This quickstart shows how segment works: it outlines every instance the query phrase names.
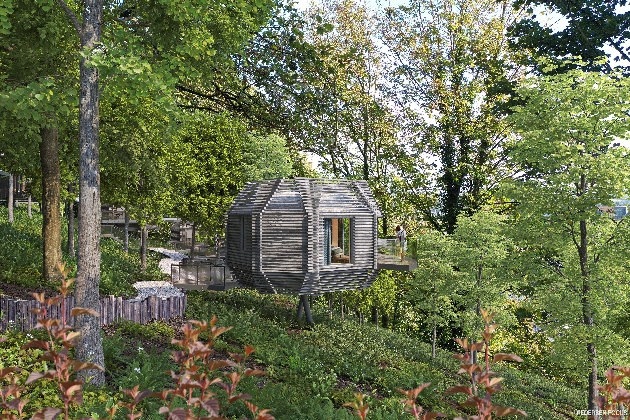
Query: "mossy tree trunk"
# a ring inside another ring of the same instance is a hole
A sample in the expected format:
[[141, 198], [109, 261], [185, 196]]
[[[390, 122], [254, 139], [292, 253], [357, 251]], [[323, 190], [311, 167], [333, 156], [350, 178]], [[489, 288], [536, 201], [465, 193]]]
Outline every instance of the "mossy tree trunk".
[[61, 229], [60, 166], [58, 148], [58, 131], [55, 127], [45, 126], [40, 131], [41, 138], [40, 149], [40, 155], [42, 179], [42, 199], [41, 208], [43, 220], [42, 226], [43, 248], [43, 276], [46, 281], [52, 281], [61, 277], [56, 265], [61, 261]]

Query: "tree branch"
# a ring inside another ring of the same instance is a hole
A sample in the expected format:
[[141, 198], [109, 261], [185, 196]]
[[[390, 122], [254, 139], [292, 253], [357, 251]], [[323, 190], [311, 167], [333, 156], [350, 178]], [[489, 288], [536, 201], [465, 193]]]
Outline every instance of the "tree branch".
[[67, 5], [64, 0], [57, 0], [57, 1], [60, 6], [65, 12], [78, 34], [80, 39], [82, 40], [83, 36], [83, 32], [78, 20], [74, 13], [70, 9]]

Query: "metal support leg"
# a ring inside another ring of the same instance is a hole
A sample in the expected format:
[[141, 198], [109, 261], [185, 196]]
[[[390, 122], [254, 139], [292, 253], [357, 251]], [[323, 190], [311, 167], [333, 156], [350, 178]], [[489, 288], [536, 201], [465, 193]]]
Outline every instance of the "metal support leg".
[[300, 295], [300, 297], [297, 314], [297, 318], [299, 321], [302, 317], [304, 308], [303, 298], [304, 297]]
[[313, 321], [310, 309], [309, 301], [308, 296], [305, 295], [301, 296], [303, 302], [304, 310], [306, 317], [306, 319], [309, 324], [313, 324]]

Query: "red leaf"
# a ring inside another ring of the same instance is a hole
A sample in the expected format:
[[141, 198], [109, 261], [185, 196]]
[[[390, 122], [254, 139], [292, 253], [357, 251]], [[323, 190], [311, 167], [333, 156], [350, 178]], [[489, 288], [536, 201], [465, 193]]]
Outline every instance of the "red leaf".
[[444, 395], [446, 395], [458, 393], [463, 393], [467, 395], [473, 395], [472, 390], [470, 387], [464, 386], [458, 385], [460, 386], [454, 386], [445, 391]]
[[223, 368], [228, 366], [233, 367], [237, 366], [233, 361], [227, 360], [212, 360], [209, 364], [208, 362], [208, 367], [211, 371]]
[[495, 353], [493, 360], [495, 363], [499, 361], [508, 361], [523, 362], [523, 360], [518, 356], [514, 354], [501, 353], [497, 353], [496, 355]]
[[438, 417], [446, 417], [444, 414], [440, 413], [431, 412], [426, 414], [421, 417], [422, 420], [431, 420]]
[[265, 374], [265, 372], [261, 370], [255, 369], [249, 369], [249, 368], [245, 370], [244, 375], [245, 377], [254, 376], [264, 376]]
[[34, 292], [30, 294], [39, 302], [42, 303], [44, 302], [44, 297], [45, 293], [44, 292], [40, 293], [36, 293]]
[[513, 408], [501, 407], [495, 406], [496, 410], [496, 417], [500, 417], [508, 415], [519, 415], [527, 417], [528, 416], [524, 411], [517, 409]]
[[200, 405], [203, 409], [207, 411], [209, 415], [213, 416], [217, 416], [219, 415], [220, 405], [217, 399], [207, 399], [209, 400], [202, 401]]
[[134, 397], [133, 403], [136, 404], [145, 398], [151, 395], [153, 391], [149, 390], [145, 390], [140, 392]]
[[154, 392], [149, 396], [153, 397], [158, 398], [162, 400], [166, 400], [166, 398], [173, 392], [170, 390], [163, 390], [160, 392]]
[[[180, 420], [187, 420], [187, 414], [185, 409], [183, 408], [176, 408], [171, 411], [170, 412], [168, 417], [169, 419]], [[161, 408], [159, 412], [162, 412]]]
[[41, 340], [31, 340], [22, 346], [21, 349], [33, 348], [37, 348], [46, 350], [49, 348], [49, 344], [47, 341]]
[[99, 317], [99, 313], [92, 309], [76, 307], [71, 310], [71, 317], [74, 317], [80, 315], [91, 315], [97, 317]]
[[72, 364], [74, 371], [87, 370], [94, 370], [105, 371], [105, 369], [99, 365], [91, 363], [75, 361], [74, 360]]
[[53, 420], [57, 418], [58, 416], [62, 411], [61, 409], [57, 408], [50, 408], [50, 407], [37, 411], [31, 418], [31, 420]]
[[27, 385], [33, 382], [46, 376], [45, 373], [39, 372], [31, 372], [28, 378], [25, 383]]
[[3, 378], [9, 374], [18, 371], [16, 372], [22, 371], [22, 369], [17, 367], [10, 367], [6, 368], [0, 369], [0, 378]]
[[242, 400], [247, 400], [251, 399], [251, 396], [248, 394], [238, 394], [228, 398], [228, 402], [230, 403], [234, 403], [235, 401]]
[[81, 390], [83, 386], [83, 382], [81, 381], [74, 381], [70, 382], [63, 382], [59, 385], [65, 390], [65, 394], [68, 395]]

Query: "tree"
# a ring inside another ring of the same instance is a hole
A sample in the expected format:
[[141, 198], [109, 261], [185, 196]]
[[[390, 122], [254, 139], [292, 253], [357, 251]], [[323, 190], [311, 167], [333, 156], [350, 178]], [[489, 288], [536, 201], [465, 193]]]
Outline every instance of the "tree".
[[249, 133], [242, 145], [241, 155], [243, 162], [241, 168], [241, 178], [245, 182], [257, 181], [278, 178], [283, 178], [292, 176], [294, 171], [293, 164], [289, 151], [286, 146], [286, 140], [277, 134], [262, 135], [255, 133]]
[[312, 104], [308, 107], [312, 125], [307, 136], [294, 140], [301, 149], [317, 156], [321, 159], [320, 165], [325, 172], [335, 177], [366, 180], [370, 186], [383, 211], [383, 235], [387, 234], [390, 213], [391, 181], [396, 172], [392, 162], [405, 155], [397, 137], [398, 121], [383, 91], [386, 71], [382, 49], [379, 44], [377, 16], [365, 6], [352, 0], [334, 1], [330, 0], [313, 7], [306, 12], [305, 37], [317, 52], [322, 62], [313, 69], [319, 74], [319, 78], [310, 83]]
[[181, 131], [170, 157], [171, 179], [174, 213], [183, 220], [194, 223], [197, 227], [202, 226], [209, 233], [213, 233], [221, 229], [224, 221], [224, 215], [243, 183], [241, 171], [241, 154], [242, 146], [245, 141], [245, 128], [239, 121], [229, 118], [227, 114], [209, 115], [200, 111], [183, 114]]
[[[504, 307], [510, 293], [514, 290], [513, 284], [504, 275], [503, 266], [509, 254], [510, 244], [505, 234], [506, 230], [506, 216], [497, 214], [483, 209], [470, 216], [459, 218], [457, 226], [452, 236], [455, 247], [458, 251], [453, 259], [453, 263], [461, 275], [460, 282], [462, 301], [465, 310], [460, 314], [465, 335], [469, 336], [479, 331], [482, 326], [478, 324], [481, 314], [481, 309], [498, 312]], [[502, 312], [503, 319], [500, 325], [509, 326], [511, 322]], [[473, 363], [476, 363], [476, 351], [473, 355]]]
[[60, 136], [66, 140], [73, 131], [68, 122], [73, 122], [72, 113], [76, 109], [71, 105], [76, 94], [75, 48], [72, 43], [70, 28], [66, 28], [64, 12], [53, 7], [54, 2], [42, 0], [35, 4], [15, 0], [4, 17], [8, 34], [1, 38], [0, 73], [3, 77], [0, 83], [0, 117], [12, 122], [1, 141], [8, 151], [4, 159], [9, 161], [9, 167], [34, 178], [38, 170], [40, 174], [42, 191], [41, 207], [43, 216], [43, 275], [46, 280], [58, 278], [57, 263], [61, 261], [61, 195]]
[[[569, 62], [562, 63], [563, 57], [570, 56], [579, 57], [587, 63], [587, 69], [610, 71], [612, 67], [611, 60], [602, 62], [601, 57], [616, 55], [612, 61], [630, 61], [628, 40], [630, 36], [628, 29], [630, 25], [630, 10], [622, 11], [628, 2], [624, 0], [601, 1], [595, 0], [519, 0], [514, 3], [516, 7], [530, 6], [530, 15], [512, 24], [510, 31], [512, 49], [531, 51], [528, 62], [539, 70], [543, 70], [539, 65], [537, 58], [544, 57], [555, 61], [560, 66], [553, 69], [557, 71], [566, 66], [573, 67]], [[547, 26], [533, 12], [533, 6], [544, 8], [553, 13], [561, 15], [565, 26], [557, 31]], [[607, 52], [606, 47], [610, 47], [614, 53]]]
[[[107, 203], [125, 208], [125, 219], [128, 223], [131, 217], [140, 223], [141, 231], [141, 269], [145, 270], [147, 225], [160, 223], [163, 215], [171, 212], [172, 208], [169, 175], [170, 154], [178, 128], [176, 123], [178, 115], [174, 99], [155, 85], [147, 84], [145, 93], [142, 97], [128, 98], [124, 89], [114, 86], [104, 92], [101, 109], [102, 143], [101, 150], [103, 165], [101, 175], [103, 200]], [[128, 252], [129, 224], [126, 222], [124, 247]]]
[[403, 200], [413, 204], [417, 211], [437, 229], [450, 233], [454, 231], [459, 213], [470, 215], [487, 203], [499, 181], [510, 172], [506, 167], [506, 151], [510, 139], [502, 116], [510, 99], [509, 90], [519, 70], [512, 65], [515, 61], [507, 48], [505, 29], [515, 18], [507, 2], [458, 0], [414, 1], [407, 6], [385, 9], [382, 21], [383, 40], [390, 56], [389, 93], [399, 108], [404, 121], [400, 136], [407, 139], [406, 149], [408, 156], [400, 162], [405, 184]]
[[[626, 219], [616, 222], [599, 208], [611, 205], [613, 198], [626, 196], [630, 190], [630, 181], [627, 174], [629, 154], [627, 149], [614, 143], [626, 136], [628, 131], [626, 120], [630, 102], [628, 95], [628, 80], [617, 74], [606, 75], [577, 69], [560, 75], [526, 79], [518, 92], [526, 103], [516, 108], [510, 120], [521, 139], [516, 144], [511, 157], [521, 170], [520, 176], [506, 184], [505, 194], [514, 201], [518, 223], [516, 232], [521, 232], [518, 246], [539, 256], [539, 264], [553, 277], [529, 278], [543, 311], [553, 323], [566, 327], [564, 334], [583, 344], [580, 356], [588, 373], [589, 393], [588, 408], [595, 409], [597, 395], [597, 360], [596, 344], [603, 333], [613, 300], [620, 299], [627, 301], [627, 290], [619, 280], [619, 273], [609, 253], [620, 252], [626, 239], [619, 238]], [[610, 296], [610, 289], [621, 292]]]
[[457, 308], [460, 304], [462, 273], [458, 272], [453, 265], [453, 259], [456, 254], [457, 245], [450, 236], [435, 230], [419, 234], [416, 238], [418, 251], [414, 256], [418, 263], [418, 269], [414, 271], [414, 277], [405, 296], [405, 300], [411, 305], [413, 309], [427, 315], [422, 317], [431, 329], [432, 356], [434, 359], [437, 344], [439, 339], [445, 340], [447, 346], [452, 342], [453, 336], [447, 333], [447, 337], [438, 337], [437, 330], [457, 323]]

